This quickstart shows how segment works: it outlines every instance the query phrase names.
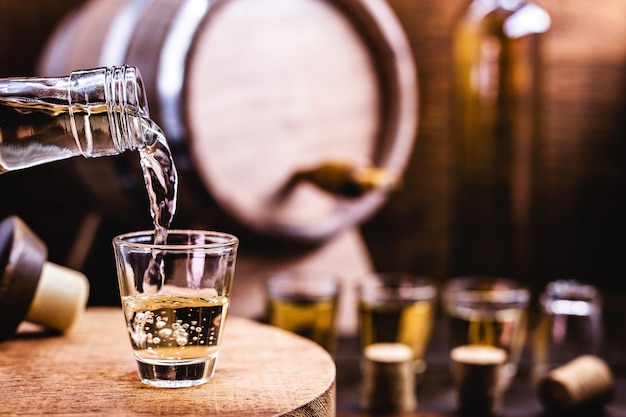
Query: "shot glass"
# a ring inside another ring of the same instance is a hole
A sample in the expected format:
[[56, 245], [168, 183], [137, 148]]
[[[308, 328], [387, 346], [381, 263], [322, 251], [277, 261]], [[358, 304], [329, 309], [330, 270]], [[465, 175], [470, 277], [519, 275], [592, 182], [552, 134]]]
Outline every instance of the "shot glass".
[[549, 371], [585, 354], [600, 356], [602, 352], [603, 339], [601, 294], [593, 285], [570, 279], [563, 279], [548, 283], [539, 300], [540, 308], [540, 316], [534, 333], [532, 378], [536, 382]]
[[506, 351], [506, 360], [502, 367], [502, 382], [506, 387], [517, 372], [520, 356], [525, 342], [527, 330], [527, 313], [530, 297], [530, 291], [522, 284], [509, 278], [479, 276], [470, 276], [450, 279], [446, 284], [443, 291], [443, 304], [447, 319], [448, 337], [451, 349], [465, 345], [475, 345], [492, 346]]
[[266, 282], [267, 298], [267, 318], [270, 324], [295, 333], [314, 341], [319, 344], [329, 352], [334, 352], [336, 345], [336, 319], [340, 289], [340, 278], [331, 272], [308, 270], [301, 270], [299, 271], [278, 271], [269, 275]]
[[154, 231], [141, 231], [116, 236], [113, 242], [122, 307], [141, 381], [151, 386], [169, 388], [188, 387], [207, 383], [214, 375], [229, 305], [238, 244], [238, 238], [229, 234], [209, 231], [187, 230], [169, 230], [166, 244], [154, 244]]
[[413, 359], [414, 369], [417, 374], [423, 373], [426, 367], [424, 355], [430, 341], [436, 308], [437, 288], [430, 279], [405, 273], [388, 272], [367, 274], [361, 278], [358, 289], [359, 303], [359, 330], [362, 349], [374, 343], [401, 343], [410, 347], [413, 353]]

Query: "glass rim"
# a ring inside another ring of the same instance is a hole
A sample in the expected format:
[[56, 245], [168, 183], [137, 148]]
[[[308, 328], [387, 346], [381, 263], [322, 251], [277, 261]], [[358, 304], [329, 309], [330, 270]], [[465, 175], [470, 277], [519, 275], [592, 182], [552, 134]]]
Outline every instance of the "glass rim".
[[542, 304], [560, 300], [573, 301], [583, 301], [591, 303], [602, 303], [602, 297], [600, 291], [593, 285], [584, 281], [573, 279], [558, 279], [548, 283], [540, 296], [540, 301]]
[[[445, 285], [444, 290], [444, 298], [448, 303], [452, 303], [454, 299], [458, 302], [495, 302], [509, 304], [507, 303], [517, 304], [515, 303], [528, 304], [530, 300], [530, 289], [522, 283], [512, 278], [496, 276], [463, 276], [451, 278]], [[481, 288], [485, 285], [489, 285], [489, 288]], [[501, 286], [494, 286], [494, 284], [501, 284]]]
[[[220, 241], [213, 241], [201, 243], [173, 243], [168, 240], [166, 243], [156, 244], [154, 242], [155, 230], [143, 230], [119, 234], [112, 239], [113, 246], [118, 247], [129, 247], [138, 250], [150, 251], [157, 250], [169, 251], [212, 250], [229, 248], [236, 249], [240, 240], [235, 235], [225, 232], [196, 229], [170, 229], [166, 232], [168, 237], [175, 236], [189, 236], [200, 235], [220, 239]], [[142, 237], [144, 239], [149, 238], [149, 241], [141, 241]]]
[[428, 276], [404, 272], [386, 271], [388, 272], [373, 272], [367, 273], [361, 276], [357, 285], [358, 291], [362, 299], [369, 299], [373, 297], [379, 300], [387, 298], [387, 299], [426, 300], [435, 299], [438, 295], [438, 291], [434, 279]]
[[278, 270], [270, 272], [265, 279], [266, 292], [270, 296], [278, 298], [288, 298], [295, 295], [301, 296], [322, 297], [337, 297], [342, 289], [341, 275], [328, 270], [303, 269], [305, 270]]
[[359, 278], [359, 284], [363, 286], [384, 286], [398, 284], [419, 284], [419, 287], [435, 286], [435, 280], [429, 276], [410, 273], [411, 272], [395, 272], [392, 271], [388, 272], [371, 272], [363, 274]]

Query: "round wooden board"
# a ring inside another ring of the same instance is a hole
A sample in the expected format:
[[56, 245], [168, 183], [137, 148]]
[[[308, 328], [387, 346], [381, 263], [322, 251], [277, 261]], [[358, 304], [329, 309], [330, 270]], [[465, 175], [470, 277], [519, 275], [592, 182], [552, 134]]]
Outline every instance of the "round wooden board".
[[138, 377], [121, 310], [114, 308], [90, 308], [66, 335], [48, 335], [23, 324], [14, 338], [0, 344], [0, 389], [5, 399], [0, 414], [21, 415], [157, 415], [180, 416], [188, 415], [253, 416], [335, 416], [335, 365], [330, 355], [319, 346], [308, 340], [273, 327], [236, 317], [229, 317], [215, 376], [209, 383], [197, 387], [182, 389], [157, 389], [142, 384]]

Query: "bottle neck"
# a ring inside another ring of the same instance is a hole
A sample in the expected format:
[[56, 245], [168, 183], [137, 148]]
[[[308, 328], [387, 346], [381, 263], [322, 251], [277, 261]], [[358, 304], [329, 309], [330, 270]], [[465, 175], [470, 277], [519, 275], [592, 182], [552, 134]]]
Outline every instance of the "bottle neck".
[[[67, 96], [72, 132], [84, 156], [102, 156], [145, 147], [144, 123], [149, 116], [145, 90], [139, 70], [134, 67], [125, 66], [74, 71], [68, 76]], [[88, 120], [92, 115], [106, 112], [107, 115], [111, 142], [106, 145], [97, 143], [98, 135], [94, 135], [94, 125]]]
[[138, 69], [131, 67], [79, 70], [66, 77], [28, 77], [0, 79], [0, 173], [29, 167], [76, 156], [95, 157], [112, 155], [153, 145], [156, 139], [156, 125], [148, 117], [148, 108], [143, 84]]

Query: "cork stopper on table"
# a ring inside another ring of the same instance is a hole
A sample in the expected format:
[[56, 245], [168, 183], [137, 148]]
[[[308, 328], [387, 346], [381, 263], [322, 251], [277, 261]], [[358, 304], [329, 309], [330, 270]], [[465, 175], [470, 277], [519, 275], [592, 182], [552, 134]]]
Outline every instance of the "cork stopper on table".
[[615, 396], [614, 381], [611, 370], [604, 360], [593, 355], [582, 355], [563, 365], [553, 370], [540, 380], [537, 387], [537, 391], [540, 401], [547, 411], [557, 413], [565, 413], [584, 407], [600, 406], [610, 401]]
[[504, 388], [503, 374], [502, 370], [507, 358], [506, 352], [502, 349], [496, 347], [483, 345], [464, 345], [453, 348], [450, 354], [452, 362], [453, 376], [457, 394], [457, 411], [460, 416], [499, 416], [502, 411], [502, 400]]
[[35, 293], [25, 318], [26, 321], [39, 324], [60, 331], [65, 331], [69, 329], [84, 310], [88, 299], [89, 291], [89, 284], [87, 278], [83, 274], [68, 268], [47, 261], [43, 266]]
[[67, 331], [85, 308], [89, 293], [89, 284], [87, 278], [81, 273], [52, 263], [47, 261], [47, 248], [43, 243], [27, 226], [20, 218], [13, 216], [0, 222], [0, 341], [10, 337], [20, 323], [24, 320], [60, 331]]
[[405, 413], [414, 411], [418, 405], [415, 390], [415, 373], [413, 363], [413, 351], [407, 346], [400, 343], [376, 343], [364, 347], [362, 365], [363, 377], [361, 399], [361, 408], [372, 413]]

